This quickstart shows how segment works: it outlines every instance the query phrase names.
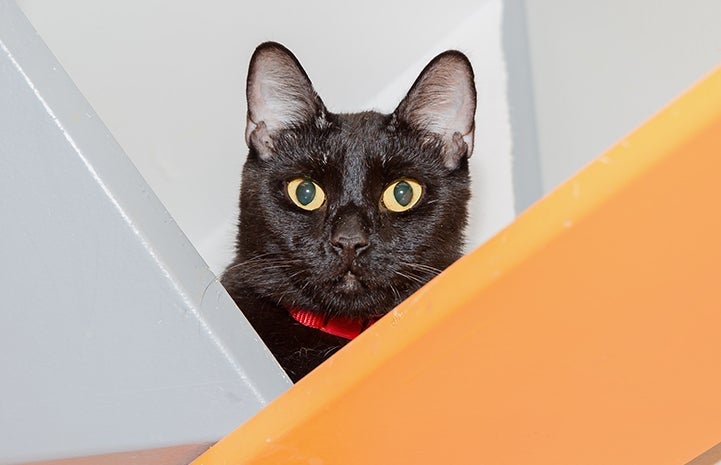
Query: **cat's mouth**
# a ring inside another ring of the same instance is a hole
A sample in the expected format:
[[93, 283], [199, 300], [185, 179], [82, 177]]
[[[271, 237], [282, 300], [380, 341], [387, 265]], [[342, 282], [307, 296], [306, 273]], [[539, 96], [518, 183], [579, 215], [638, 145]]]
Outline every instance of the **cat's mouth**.
[[365, 287], [357, 273], [352, 270], [348, 270], [338, 281], [336, 287], [340, 292], [348, 294], [356, 293], [361, 291]]
[[337, 270], [338, 273], [333, 281], [332, 286], [336, 292], [349, 296], [359, 293], [367, 289], [366, 283], [364, 282], [363, 275], [363, 270], [355, 260], [349, 260], [343, 264], [341, 268]]
[[338, 268], [332, 278], [319, 287], [326, 290], [315, 289], [322, 295], [314, 296], [313, 301], [321, 303], [321, 307], [329, 314], [354, 318], [365, 318], [381, 316], [397, 304], [393, 297], [399, 295], [398, 291], [390, 290], [394, 286], [390, 283], [378, 283], [372, 271], [355, 263]]

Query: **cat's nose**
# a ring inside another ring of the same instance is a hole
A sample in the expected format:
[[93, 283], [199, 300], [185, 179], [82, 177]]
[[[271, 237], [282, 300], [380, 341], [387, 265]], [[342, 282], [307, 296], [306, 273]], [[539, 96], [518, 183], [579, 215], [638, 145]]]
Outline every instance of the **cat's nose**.
[[366, 234], [362, 233], [356, 233], [346, 234], [340, 233], [342, 234], [334, 234], [330, 243], [335, 247], [344, 250], [352, 250], [359, 253], [368, 246], [368, 238]]
[[359, 218], [355, 216], [350, 216], [339, 220], [331, 236], [331, 244], [341, 252], [352, 252], [358, 254], [367, 248], [369, 244], [369, 237]]

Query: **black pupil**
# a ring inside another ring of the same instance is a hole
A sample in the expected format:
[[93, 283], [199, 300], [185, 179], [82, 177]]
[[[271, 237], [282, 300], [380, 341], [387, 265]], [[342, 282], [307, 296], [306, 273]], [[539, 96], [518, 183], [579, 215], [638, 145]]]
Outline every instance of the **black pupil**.
[[298, 184], [296, 191], [296, 197], [300, 204], [305, 206], [311, 203], [315, 197], [316, 191], [313, 181], [305, 180]]
[[410, 184], [405, 181], [399, 181], [394, 188], [394, 195], [395, 199], [400, 205], [405, 207], [409, 205], [413, 197], [413, 192]]

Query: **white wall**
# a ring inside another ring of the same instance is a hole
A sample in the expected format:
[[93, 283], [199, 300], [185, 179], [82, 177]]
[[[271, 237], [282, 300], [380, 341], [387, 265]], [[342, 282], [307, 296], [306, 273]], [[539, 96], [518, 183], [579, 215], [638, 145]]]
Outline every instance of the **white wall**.
[[416, 1], [411, 4], [374, 0], [363, 2], [298, 2], [274, 0], [262, 2], [145, 0], [102, 2], [91, 0], [66, 0], [62, 2], [23, 0], [18, 2], [73, 79], [212, 269], [219, 273], [231, 255], [240, 172], [247, 150], [243, 140], [245, 117], [244, 86], [248, 60], [256, 44], [266, 40], [282, 41], [298, 56], [328, 107], [333, 111], [355, 111], [372, 107], [391, 111], [429, 58], [446, 48], [458, 48], [468, 53], [476, 69], [479, 100], [477, 147], [472, 161], [475, 189], [470, 245], [476, 245], [513, 218], [513, 203], [504, 65], [501, 50], [501, 0]]
[[637, 126], [721, 62], [721, 3], [717, 0], [687, 0], [683, 1], [627, 0], [582, 1], [574, 0], [526, 0], [528, 31], [535, 98], [536, 120], [544, 188], [550, 190]]

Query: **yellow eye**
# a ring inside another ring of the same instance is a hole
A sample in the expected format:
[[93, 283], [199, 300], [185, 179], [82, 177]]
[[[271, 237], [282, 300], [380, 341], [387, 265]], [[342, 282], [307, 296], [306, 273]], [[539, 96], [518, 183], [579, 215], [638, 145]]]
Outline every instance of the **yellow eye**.
[[287, 188], [287, 193], [292, 202], [302, 209], [310, 211], [316, 210], [322, 206], [325, 200], [325, 193], [316, 183], [306, 178], [296, 178], [288, 183]]
[[411, 209], [419, 200], [423, 192], [422, 186], [416, 181], [404, 178], [393, 182], [384, 191], [382, 197], [382, 204], [389, 210], [395, 212], [401, 212]]

